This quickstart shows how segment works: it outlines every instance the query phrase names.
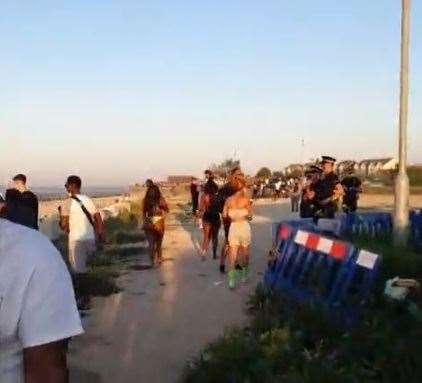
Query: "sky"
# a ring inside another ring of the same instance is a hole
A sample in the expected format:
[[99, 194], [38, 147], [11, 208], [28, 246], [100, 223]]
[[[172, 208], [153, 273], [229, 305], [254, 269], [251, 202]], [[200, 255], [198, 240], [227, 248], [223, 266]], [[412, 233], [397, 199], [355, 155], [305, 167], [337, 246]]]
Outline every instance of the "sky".
[[[198, 174], [211, 164], [232, 156], [240, 159], [246, 171], [253, 173], [262, 165], [277, 170], [289, 164], [323, 154], [331, 154], [341, 159], [358, 159], [394, 156], [397, 150], [400, 44], [400, 0], [262, 0], [71, 0], [1, 0], [0, 8], [0, 185], [17, 172], [26, 172], [33, 185], [62, 185], [67, 174], [78, 173], [88, 183], [98, 185], [124, 185], [150, 177], [160, 178], [170, 174]], [[409, 161], [422, 164], [422, 1], [414, 0], [412, 10], [410, 119], [409, 124]]]

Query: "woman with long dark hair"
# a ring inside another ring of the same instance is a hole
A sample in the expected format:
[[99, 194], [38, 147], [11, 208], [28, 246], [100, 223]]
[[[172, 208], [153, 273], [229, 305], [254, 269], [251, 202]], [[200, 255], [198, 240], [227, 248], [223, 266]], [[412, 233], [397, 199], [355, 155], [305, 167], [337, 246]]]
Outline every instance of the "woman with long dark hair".
[[165, 231], [165, 216], [169, 211], [168, 206], [158, 186], [149, 179], [146, 184], [147, 188], [146, 194], [143, 203], [143, 220], [144, 224], [143, 227], [148, 241], [151, 259], [153, 267], [158, 267], [162, 262], [162, 244]]
[[204, 260], [210, 244], [212, 241], [213, 253], [213, 258], [217, 259], [218, 238], [221, 222], [218, 199], [219, 186], [210, 178], [204, 186], [203, 193], [201, 197], [199, 211], [202, 219], [203, 231], [203, 241], [201, 249], [201, 254], [202, 260]]

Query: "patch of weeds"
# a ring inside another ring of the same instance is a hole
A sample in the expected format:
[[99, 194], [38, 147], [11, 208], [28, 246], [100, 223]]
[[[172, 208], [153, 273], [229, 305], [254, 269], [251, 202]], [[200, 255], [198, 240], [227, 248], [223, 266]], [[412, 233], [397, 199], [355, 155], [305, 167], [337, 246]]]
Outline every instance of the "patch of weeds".
[[86, 275], [79, 276], [74, 280], [75, 292], [77, 297], [106, 296], [120, 292], [121, 290], [116, 283], [116, 279], [120, 274], [116, 271], [107, 267], [95, 267], [89, 271]]
[[118, 244], [133, 243], [137, 243], [142, 242], [146, 240], [146, 235], [142, 232], [131, 232], [117, 231], [114, 236], [114, 238], [113, 243]]
[[145, 248], [140, 246], [136, 246], [132, 247], [133, 246], [129, 247], [114, 247], [106, 249], [104, 253], [106, 257], [110, 257], [125, 258], [142, 254], [146, 252]]

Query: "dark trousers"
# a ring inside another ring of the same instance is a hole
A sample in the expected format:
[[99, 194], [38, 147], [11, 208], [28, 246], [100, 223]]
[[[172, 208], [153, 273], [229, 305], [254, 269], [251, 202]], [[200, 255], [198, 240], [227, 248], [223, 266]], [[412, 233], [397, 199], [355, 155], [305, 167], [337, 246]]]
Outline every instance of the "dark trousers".
[[193, 193], [191, 194], [192, 198], [192, 210], [193, 214], [197, 214], [196, 213], [198, 209], [199, 199], [199, 193]]
[[299, 212], [299, 206], [300, 198], [295, 196], [293, 197], [291, 197], [291, 211], [294, 212]]

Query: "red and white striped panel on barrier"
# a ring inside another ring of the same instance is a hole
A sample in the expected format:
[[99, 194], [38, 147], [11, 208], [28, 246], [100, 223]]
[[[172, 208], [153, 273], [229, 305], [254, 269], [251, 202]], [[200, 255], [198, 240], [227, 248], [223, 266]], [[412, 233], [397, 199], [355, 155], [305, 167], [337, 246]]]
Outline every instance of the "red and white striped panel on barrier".
[[347, 246], [342, 242], [326, 238], [314, 233], [298, 230], [294, 240], [296, 244], [303, 246], [308, 249], [326, 254], [338, 260], [342, 260], [346, 257], [347, 253]]
[[291, 229], [287, 226], [285, 225], [281, 225], [279, 229], [278, 236], [278, 240], [287, 240], [291, 233]]

